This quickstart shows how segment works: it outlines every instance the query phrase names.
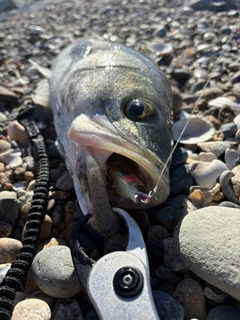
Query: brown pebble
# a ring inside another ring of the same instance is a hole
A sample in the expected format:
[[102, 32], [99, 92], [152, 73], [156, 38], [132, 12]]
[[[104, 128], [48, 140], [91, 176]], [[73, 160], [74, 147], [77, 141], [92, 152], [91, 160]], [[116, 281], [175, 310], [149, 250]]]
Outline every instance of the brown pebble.
[[5, 170], [5, 164], [2, 162], [0, 162], [0, 172], [4, 172]]
[[219, 129], [221, 125], [220, 121], [213, 116], [211, 115], [207, 115], [209, 116], [205, 116], [205, 119], [212, 123], [212, 124], [217, 131]]
[[51, 318], [51, 312], [50, 308], [47, 303], [39, 299], [28, 299], [18, 303], [14, 308], [11, 320], [33, 320], [33, 319], [50, 320]]
[[[44, 220], [42, 224], [41, 231], [40, 235], [39, 240], [40, 243], [48, 238], [51, 233], [52, 227], [52, 218], [47, 215], [45, 215]], [[27, 222], [24, 226], [22, 234], [22, 241], [24, 240], [25, 230], [26, 232], [26, 228]]]
[[74, 220], [69, 221], [66, 225], [66, 231], [65, 238], [68, 243], [70, 243], [70, 239], [71, 237], [72, 231], [76, 223]]
[[0, 175], [0, 184], [2, 184], [2, 185], [4, 189], [4, 190], [8, 190], [12, 191], [13, 189], [13, 185], [12, 185], [15, 181], [15, 176], [14, 178], [13, 170], [8, 170], [4, 172], [1, 172]]
[[23, 145], [26, 145], [29, 141], [30, 139], [28, 134], [25, 128], [17, 121], [13, 121], [9, 123], [8, 128], [8, 134], [11, 140], [14, 140], [19, 143]]
[[68, 246], [67, 242], [62, 239], [57, 238], [53, 237], [50, 239], [48, 239], [44, 241], [40, 244], [38, 248], [38, 252], [42, 250], [47, 249], [47, 248], [59, 245], [64, 245]]
[[11, 234], [12, 230], [12, 226], [8, 223], [4, 221], [1, 221], [0, 219], [0, 238], [5, 237], [7, 237]]
[[24, 169], [26, 168], [21, 167], [17, 167], [14, 171], [14, 175], [16, 179], [20, 181], [24, 180], [24, 174], [26, 170]]
[[21, 218], [25, 221], [27, 221], [28, 217], [28, 214], [31, 207], [31, 203], [29, 202], [25, 204], [24, 204], [21, 209]]
[[6, 263], [11, 263], [15, 260], [16, 256], [20, 251], [22, 247], [22, 243], [19, 241], [14, 239], [8, 238], [0, 238], [0, 262], [1, 264]]
[[52, 198], [58, 200], [68, 200], [72, 199], [72, 194], [68, 192], [58, 191], [53, 191], [51, 195]]
[[104, 255], [115, 251], [123, 251], [126, 249], [128, 241], [127, 236], [124, 236], [120, 234], [117, 233], [110, 236], [105, 240], [104, 245], [103, 252], [104, 250]]
[[1, 139], [0, 140], [0, 153], [4, 152], [10, 149], [11, 149], [11, 145], [8, 141]]
[[206, 318], [206, 306], [205, 299], [203, 291], [203, 289], [199, 283], [196, 280], [188, 278], [190, 279], [185, 279], [178, 284], [173, 294], [173, 296], [177, 301], [181, 303], [184, 309], [184, 318], [187, 320], [191, 320], [192, 318], [196, 318], [200, 320], [205, 320]]
[[29, 171], [25, 171], [24, 175], [24, 179], [26, 182], [30, 182], [30, 181], [34, 180], [35, 176], [33, 172]]
[[68, 201], [64, 207], [64, 219], [65, 223], [67, 223], [72, 220], [74, 220], [74, 214], [76, 210], [75, 206], [73, 201]]

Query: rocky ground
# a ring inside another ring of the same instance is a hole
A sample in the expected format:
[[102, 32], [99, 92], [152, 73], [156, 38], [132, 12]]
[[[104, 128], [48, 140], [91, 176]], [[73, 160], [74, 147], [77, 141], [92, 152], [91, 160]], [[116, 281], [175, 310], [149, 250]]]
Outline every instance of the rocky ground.
[[[39, 243], [39, 249], [29, 273], [16, 297], [12, 319], [30, 319], [32, 314], [44, 319], [98, 319], [95, 311], [81, 290], [70, 256], [69, 242], [72, 228], [82, 214], [78, 206], [70, 177], [54, 143], [56, 137], [47, 103], [46, 83], [42, 76], [29, 61], [29, 58], [44, 67], [50, 67], [55, 56], [67, 45], [75, 40], [88, 37], [119, 42], [136, 49], [151, 57], [166, 74], [172, 86], [174, 94], [174, 140], [181, 140], [174, 152], [170, 169], [171, 185], [171, 195], [165, 203], [146, 212], [140, 210], [135, 217], [140, 226], [147, 246], [154, 299], [161, 320], [200, 319], [215, 320], [240, 319], [240, 233], [239, 229], [240, 221], [240, 162], [239, 158], [240, 128], [240, 34], [239, 1], [228, 1], [214, 2], [201, 0], [190, 3], [183, 1], [119, 0], [89, 1], [8, 1], [13, 10], [3, 10], [4, 0], [0, 2], [0, 120], [0, 280], [4, 276], [17, 253], [21, 250], [27, 216], [31, 205], [36, 171], [36, 164], [24, 129], [14, 120], [19, 111], [34, 101], [38, 106], [37, 112], [41, 123], [41, 117], [46, 125], [43, 129], [50, 161], [51, 177], [48, 205]], [[115, 250], [123, 250], [127, 240], [122, 234], [115, 234], [104, 241], [103, 254]], [[187, 129], [183, 135], [178, 134], [189, 120]], [[188, 120], [190, 112], [197, 116]], [[94, 257], [99, 256], [99, 252], [94, 252]]]

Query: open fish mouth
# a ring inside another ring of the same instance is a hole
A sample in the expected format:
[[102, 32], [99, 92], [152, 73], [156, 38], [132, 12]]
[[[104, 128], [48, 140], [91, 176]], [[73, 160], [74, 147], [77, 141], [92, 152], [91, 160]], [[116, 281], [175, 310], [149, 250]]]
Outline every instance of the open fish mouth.
[[[82, 168], [85, 161], [85, 175], [80, 173], [75, 183], [79, 183], [78, 189], [85, 189], [86, 193], [82, 192], [88, 210], [94, 211], [97, 206], [100, 210], [101, 204], [93, 203], [97, 193], [97, 199], [104, 199], [105, 205], [105, 210], [110, 210], [113, 206], [127, 209], [146, 208], [154, 206], [163, 202], [167, 197], [169, 193], [169, 183], [168, 172], [162, 174], [162, 178], [158, 180], [164, 165], [160, 159], [151, 151], [134, 144], [121, 136], [117, 129], [112, 124], [99, 123], [85, 115], [80, 115], [74, 119], [68, 132], [68, 137], [77, 144], [77, 147], [85, 151], [85, 159], [81, 151], [81, 159], [77, 159], [76, 162]], [[97, 177], [94, 181], [93, 175], [90, 174], [91, 170], [98, 171]], [[88, 181], [88, 190], [83, 180], [82, 176], [86, 176]], [[157, 192], [151, 197], [151, 192], [157, 185]], [[75, 171], [81, 172], [81, 168]], [[92, 190], [94, 189], [94, 195]]]

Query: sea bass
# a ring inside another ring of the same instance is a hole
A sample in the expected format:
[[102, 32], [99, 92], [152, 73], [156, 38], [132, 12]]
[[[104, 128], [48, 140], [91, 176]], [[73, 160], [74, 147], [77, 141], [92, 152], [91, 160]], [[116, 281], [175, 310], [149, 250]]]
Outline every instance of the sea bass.
[[[147, 208], [155, 206], [163, 202], [169, 196], [169, 170], [165, 170], [160, 179], [158, 179], [171, 152], [172, 114], [172, 95], [170, 86], [165, 76], [151, 60], [134, 50], [117, 43], [101, 41], [90, 41], [84, 40], [71, 45], [61, 52], [53, 64], [50, 79], [50, 102], [53, 113], [55, 126], [58, 138], [58, 147], [65, 160], [68, 170], [72, 176], [79, 204], [84, 214], [91, 213], [91, 225], [100, 234], [105, 236], [115, 232], [118, 227], [118, 219], [112, 208], [117, 207], [128, 209]], [[156, 194], [151, 197], [151, 192], [157, 185]]]

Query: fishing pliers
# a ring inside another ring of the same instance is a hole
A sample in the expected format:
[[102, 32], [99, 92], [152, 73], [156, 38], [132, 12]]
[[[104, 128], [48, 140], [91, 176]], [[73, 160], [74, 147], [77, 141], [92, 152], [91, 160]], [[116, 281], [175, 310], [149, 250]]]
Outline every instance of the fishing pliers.
[[81, 233], [84, 232], [84, 228], [92, 215], [86, 215], [78, 221], [73, 230], [71, 238], [71, 251], [72, 257], [78, 277], [83, 289], [91, 301], [100, 319], [107, 320], [119, 319], [144, 320], [148, 319], [155, 320], [159, 319], [157, 311], [155, 307], [151, 291], [148, 260], [145, 244], [140, 230], [136, 222], [123, 210], [119, 208], [113, 208], [113, 210], [125, 223], [128, 233], [128, 243], [125, 251], [112, 252], [105, 255], [96, 262], [87, 255], [81, 241]]

